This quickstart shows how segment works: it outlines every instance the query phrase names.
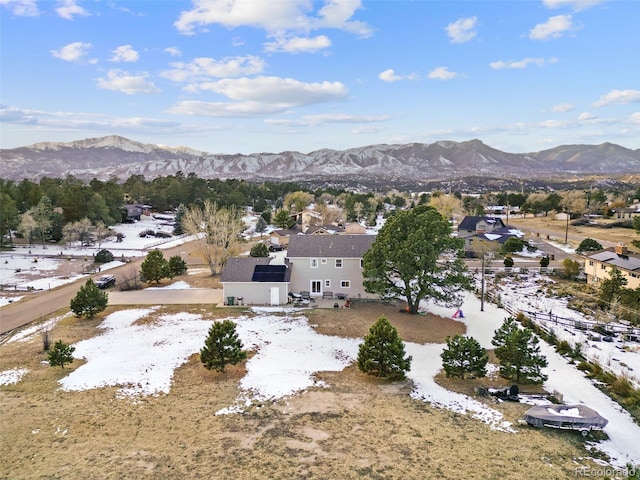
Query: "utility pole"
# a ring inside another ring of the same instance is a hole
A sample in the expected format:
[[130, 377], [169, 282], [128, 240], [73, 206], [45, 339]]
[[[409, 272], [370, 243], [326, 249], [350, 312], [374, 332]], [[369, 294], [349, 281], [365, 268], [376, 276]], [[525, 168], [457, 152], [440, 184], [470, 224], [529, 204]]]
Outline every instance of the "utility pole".
[[481, 266], [482, 270], [481, 275], [481, 306], [480, 310], [484, 312], [484, 307], [485, 285], [485, 252], [483, 247], [482, 249], [482, 259]]
[[565, 238], [565, 245], [569, 244], [568, 243], [568, 233], [569, 219], [570, 215], [569, 212], [565, 212], [566, 214], [566, 219]]

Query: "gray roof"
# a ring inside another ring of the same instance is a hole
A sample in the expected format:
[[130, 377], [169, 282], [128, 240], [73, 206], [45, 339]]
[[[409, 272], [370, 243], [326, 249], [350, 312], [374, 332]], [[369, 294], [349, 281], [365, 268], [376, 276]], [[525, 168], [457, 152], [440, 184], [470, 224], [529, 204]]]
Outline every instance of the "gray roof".
[[587, 259], [594, 260], [629, 271], [633, 271], [640, 270], [640, 256], [631, 254], [621, 255], [617, 254], [613, 251], [609, 250], [604, 250], [587, 256]]
[[494, 228], [501, 228], [505, 227], [504, 223], [501, 218], [497, 217], [489, 216], [465, 216], [458, 226], [458, 230], [466, 230], [471, 231], [475, 230], [478, 223], [482, 221], [490, 225], [494, 225]]
[[323, 258], [362, 258], [371, 246], [376, 237], [373, 235], [359, 235], [313, 235], [295, 236], [291, 237], [287, 253], [287, 257], [292, 258], [309, 258], [314, 257]]
[[[256, 266], [268, 266], [273, 259], [268, 257], [232, 257], [227, 260], [226, 264], [221, 276], [221, 282], [251, 282], [254, 277]], [[290, 280], [290, 268], [286, 268], [284, 277], [282, 281], [287, 282]]]

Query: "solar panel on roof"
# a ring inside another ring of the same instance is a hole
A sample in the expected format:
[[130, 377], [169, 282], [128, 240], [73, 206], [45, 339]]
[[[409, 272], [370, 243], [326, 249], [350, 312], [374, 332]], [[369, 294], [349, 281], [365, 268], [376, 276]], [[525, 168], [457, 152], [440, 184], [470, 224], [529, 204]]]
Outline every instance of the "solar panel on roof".
[[254, 271], [252, 278], [252, 281], [257, 282], [285, 282], [286, 266], [284, 265], [256, 265]]

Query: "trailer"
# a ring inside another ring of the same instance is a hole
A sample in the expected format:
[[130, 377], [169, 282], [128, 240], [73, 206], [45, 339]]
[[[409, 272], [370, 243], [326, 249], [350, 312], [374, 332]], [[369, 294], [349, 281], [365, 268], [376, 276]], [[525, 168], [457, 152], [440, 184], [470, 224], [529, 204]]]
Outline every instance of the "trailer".
[[535, 406], [526, 411], [521, 420], [532, 426], [539, 428], [546, 427], [567, 430], [575, 430], [580, 432], [584, 438], [593, 430], [601, 430], [608, 424], [608, 420], [600, 415], [594, 410], [584, 405], [563, 405], [550, 404]]

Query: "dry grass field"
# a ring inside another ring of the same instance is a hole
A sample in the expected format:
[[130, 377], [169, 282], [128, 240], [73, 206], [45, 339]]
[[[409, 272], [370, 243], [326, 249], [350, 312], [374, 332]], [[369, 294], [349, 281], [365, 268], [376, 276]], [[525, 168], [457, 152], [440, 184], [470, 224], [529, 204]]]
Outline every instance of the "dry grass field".
[[[260, 405], [243, 414], [215, 415], [216, 411], [232, 404], [239, 392], [238, 383], [244, 372], [242, 364], [228, 369], [224, 375], [204, 369], [197, 354], [176, 370], [170, 394], [131, 400], [117, 400], [115, 387], [76, 392], [59, 391], [58, 380], [82, 363], [78, 360], [63, 370], [40, 363], [45, 357], [39, 336], [28, 342], [0, 344], [0, 372], [18, 366], [30, 369], [19, 383], [0, 387], [1, 422], [0, 449], [0, 479], [176, 479], [199, 478], [224, 479], [561, 479], [574, 478], [577, 466], [595, 466], [578, 433], [517, 427], [518, 433], [502, 433], [471, 417], [442, 410], [410, 397], [410, 382], [391, 383], [368, 377], [352, 366], [343, 371], [319, 374], [330, 388], [315, 388], [281, 401]], [[435, 316], [408, 316], [395, 307], [376, 303], [358, 303], [351, 309], [313, 309], [308, 320], [321, 334], [360, 338], [380, 315], [386, 315], [408, 342], [443, 342], [447, 335], [464, 332], [464, 324]], [[56, 336], [72, 343], [96, 335], [102, 317], [92, 321], [65, 318], [56, 328]], [[473, 395], [473, 384], [500, 386], [500, 380], [465, 382], [441, 378], [446, 387]], [[517, 403], [491, 404], [514, 424], [528, 407]], [[209, 317], [233, 315], [233, 310], [211, 308], [206, 311]]]
[[524, 231], [528, 236], [536, 234], [532, 232], [540, 232], [541, 236], [545, 235], [549, 235], [551, 239], [564, 243], [566, 235], [570, 246], [577, 247], [582, 239], [587, 238], [591, 238], [603, 243], [603, 246], [622, 243], [633, 249], [631, 244], [632, 240], [640, 240], [640, 236], [632, 229], [616, 227], [608, 228], [601, 228], [618, 220], [616, 219], [598, 219], [594, 225], [575, 226], [570, 224], [567, 231], [566, 221], [557, 219], [552, 215], [544, 217], [509, 218], [509, 225], [514, 226]]

